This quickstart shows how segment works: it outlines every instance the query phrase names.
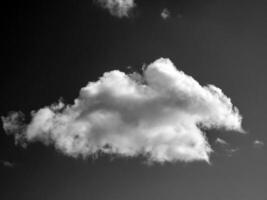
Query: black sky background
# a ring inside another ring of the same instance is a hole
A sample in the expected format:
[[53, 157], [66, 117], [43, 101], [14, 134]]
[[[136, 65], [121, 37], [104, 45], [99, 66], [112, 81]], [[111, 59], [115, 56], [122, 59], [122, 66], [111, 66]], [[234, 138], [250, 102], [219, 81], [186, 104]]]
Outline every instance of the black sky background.
[[[35, 110], [52, 103], [63, 97], [66, 103], [72, 103], [79, 93], [80, 88], [89, 82], [97, 80], [104, 72], [116, 69], [128, 72], [127, 65], [139, 71], [143, 63], [149, 64], [159, 57], [169, 57], [179, 69], [192, 76], [202, 84], [212, 83], [221, 88], [239, 109], [244, 118], [243, 125], [248, 134], [219, 131], [209, 131], [208, 136], [214, 151], [211, 157], [211, 166], [204, 162], [145, 165], [142, 158], [126, 159], [118, 158], [114, 159], [104, 156], [96, 160], [90, 159], [86, 160], [69, 158], [56, 151], [51, 147], [46, 147], [41, 144], [32, 144], [26, 149], [15, 146], [12, 136], [6, 136], [1, 128], [0, 141], [0, 160], [7, 160], [16, 164], [12, 167], [0, 166], [0, 199], [6, 200], [57, 199], [107, 199], [126, 200], [134, 199], [155, 200], [159, 199], [206, 200], [267, 200], [267, 163], [266, 148], [253, 148], [253, 140], [258, 139], [266, 143], [267, 85], [267, 1], [210, 0], [196, 1], [191, 0], [161, 1], [136, 1], [137, 6], [131, 18], [118, 19], [88, 0], [52, 1], [21, 1], [5, 2], [1, 7], [3, 26], [1, 66], [1, 95], [0, 114], [5, 115], [11, 110], [20, 110], [29, 114], [31, 110]], [[222, 138], [230, 143], [232, 148], [240, 149], [231, 156], [213, 141], [218, 137]], [[171, 11], [171, 16], [167, 21], [160, 18], [160, 11], [166, 7]]]

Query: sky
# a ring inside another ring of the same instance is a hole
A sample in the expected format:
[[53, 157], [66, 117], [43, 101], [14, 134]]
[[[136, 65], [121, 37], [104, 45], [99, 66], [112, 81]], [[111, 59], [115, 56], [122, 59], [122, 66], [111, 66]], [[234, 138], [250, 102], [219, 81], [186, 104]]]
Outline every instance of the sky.
[[[0, 112], [2, 118], [0, 132], [0, 199], [8, 200], [19, 199], [65, 199], [110, 199], [127, 200], [134, 199], [155, 200], [159, 199], [238, 200], [267, 200], [267, 176], [266, 136], [267, 61], [265, 53], [267, 50], [267, 5], [266, 1], [210, 0], [196, 1], [192, 0], [154, 1], [136, 0], [116, 1], [109, 0], [51, 1], [30, 1], [6, 2], [2, 7], [1, 14], [4, 21], [2, 43], [4, 53], [1, 57], [1, 82], [2, 90]], [[13, 127], [20, 121], [14, 120], [7, 125], [6, 120], [11, 111], [24, 113], [25, 124], [19, 124], [19, 131]], [[83, 133], [88, 133], [88, 121], [93, 128], [92, 139], [87, 141]], [[99, 115], [98, 110], [104, 110], [109, 115]], [[77, 124], [75, 119], [77, 112], [81, 123]], [[49, 124], [42, 121], [45, 117], [49, 119]], [[222, 94], [210, 84], [222, 90]], [[93, 137], [95, 133], [100, 133], [99, 137]], [[28, 129], [22, 131], [21, 127]]]

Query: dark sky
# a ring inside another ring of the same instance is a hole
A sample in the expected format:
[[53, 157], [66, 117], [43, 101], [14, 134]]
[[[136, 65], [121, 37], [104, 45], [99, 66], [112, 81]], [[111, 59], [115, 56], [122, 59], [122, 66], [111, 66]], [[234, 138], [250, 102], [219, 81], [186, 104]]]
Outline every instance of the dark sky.
[[[1, 95], [0, 114], [5, 115], [11, 110], [20, 110], [26, 113], [52, 103], [63, 97], [67, 103], [72, 103], [79, 93], [80, 88], [84, 86], [90, 81], [95, 81], [106, 71], [117, 69], [127, 72], [127, 65], [139, 70], [144, 63], [150, 63], [161, 57], [170, 58], [178, 68], [191, 75], [202, 84], [212, 83], [221, 88], [239, 109], [244, 118], [243, 125], [248, 134], [219, 131], [208, 131], [208, 138], [215, 152], [211, 156], [211, 165], [203, 162], [146, 165], [141, 158], [125, 159], [113, 159], [103, 156], [96, 160], [73, 159], [41, 144], [32, 144], [26, 149], [14, 145], [14, 138], [5, 135], [1, 127], [0, 142], [0, 161], [9, 161], [11, 165], [0, 164], [0, 200], [7, 200], [44, 200], [100, 199], [132, 200], [178, 200], [267, 200], [267, 159], [265, 146], [256, 148], [252, 141], [257, 139], [267, 144], [266, 126], [267, 104], [267, 5], [267, 1], [225, 0], [205, 0], [199, 1], [187, 0], [159, 1], [138, 0], [132, 17], [119, 19], [94, 4], [91, 0], [51, 1], [26, 1], [22, 0], [18, 2], [12, 1], [1, 5], [1, 11], [3, 26], [1, 65]], [[213, 141], [219, 136], [239, 151], [231, 154]], [[164, 21], [160, 16], [163, 7], [171, 11], [171, 17]]]

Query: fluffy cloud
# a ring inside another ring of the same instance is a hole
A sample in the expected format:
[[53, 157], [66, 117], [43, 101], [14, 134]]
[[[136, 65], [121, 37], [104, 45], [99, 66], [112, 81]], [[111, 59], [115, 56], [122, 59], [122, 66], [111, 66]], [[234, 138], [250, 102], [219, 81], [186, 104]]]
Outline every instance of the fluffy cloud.
[[241, 123], [242, 119], [237, 108], [233, 106], [230, 99], [223, 94], [222, 90], [213, 85], [202, 86], [190, 76], [177, 69], [170, 60], [161, 58], [152, 63], [145, 68], [142, 74], [134, 73], [129, 75], [117, 70], [106, 72], [97, 82], [90, 82], [80, 90], [80, 94], [73, 105], [66, 105], [61, 102], [41, 109], [32, 113], [32, 121], [27, 125], [20, 122], [23, 118], [22, 113], [13, 112], [6, 117], [2, 117], [3, 125], [6, 132], [15, 135], [16, 141], [27, 143], [40, 141], [47, 145], [52, 144], [59, 150], [65, 154], [75, 157], [79, 156], [86, 157], [102, 153], [117, 155], [122, 157], [145, 156], [148, 161], [157, 162], [187, 161], [202, 160], [209, 161], [209, 155], [212, 150], [207, 140], [203, 130], [214, 128], [223, 128], [227, 130], [242, 131]]
[[129, 15], [130, 10], [134, 8], [135, 6], [134, 0], [96, 0], [96, 1], [99, 5], [105, 9], [109, 10], [110, 14], [117, 17], [121, 18], [124, 17], [128, 17]]

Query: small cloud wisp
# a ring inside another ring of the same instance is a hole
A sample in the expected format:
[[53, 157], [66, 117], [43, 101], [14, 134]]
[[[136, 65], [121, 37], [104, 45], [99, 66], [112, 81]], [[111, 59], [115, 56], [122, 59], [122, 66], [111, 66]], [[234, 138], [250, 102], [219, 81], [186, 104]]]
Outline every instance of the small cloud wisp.
[[219, 144], [224, 146], [229, 145], [226, 141], [220, 138], [217, 138], [215, 141], [215, 143]]
[[115, 155], [122, 157], [132, 157], [141, 156], [146, 157], [148, 161], [155, 162], [193, 161], [202, 160], [209, 162], [209, 156], [212, 151], [205, 134], [204, 130], [213, 128], [217, 129], [221, 128], [228, 130], [243, 131], [241, 124], [242, 119], [237, 108], [233, 106], [230, 99], [217, 87], [213, 85], [202, 86], [192, 77], [177, 69], [169, 59], [160, 58], [147, 66], [141, 74], [137, 73], [127, 74], [117, 70], [106, 72], [97, 82], [89, 82], [85, 87], [81, 88], [79, 97], [75, 100], [73, 105], [66, 105], [62, 102], [48, 106], [32, 112], [32, 118], [29, 124], [23, 124], [24, 115], [20, 112], [12, 112], [7, 117], [2, 117], [3, 127], [7, 134], [14, 135], [16, 142], [24, 145], [33, 142], [38, 141], [48, 145], [54, 145], [56, 149], [71, 157], [84, 157], [93, 156], [101, 153]]
[[111, 15], [119, 18], [128, 17], [129, 17], [129, 12], [136, 6], [134, 0], [96, 0], [96, 3], [100, 5], [103, 8], [108, 10]]
[[253, 143], [254, 148], [262, 148], [264, 146], [264, 142], [259, 140], [254, 140]]
[[9, 168], [13, 168], [15, 165], [16, 164], [6, 160], [0, 160], [0, 164], [4, 166], [5, 167]]
[[164, 8], [161, 13], [162, 20], [163, 19], [165, 20], [169, 18], [171, 14], [169, 10], [170, 9]]

